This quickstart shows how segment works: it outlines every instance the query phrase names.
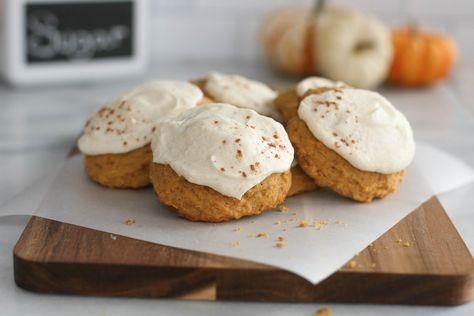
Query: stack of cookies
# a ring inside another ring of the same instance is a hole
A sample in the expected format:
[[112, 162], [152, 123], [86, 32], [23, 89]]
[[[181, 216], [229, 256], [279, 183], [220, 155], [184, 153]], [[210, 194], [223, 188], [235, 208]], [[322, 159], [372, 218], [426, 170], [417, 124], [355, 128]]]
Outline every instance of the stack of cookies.
[[328, 188], [343, 196], [361, 202], [369, 202], [376, 198], [381, 198], [394, 191], [404, 175], [404, 171], [413, 158], [415, 147], [411, 128], [406, 118], [383, 97], [375, 92], [351, 88], [343, 83], [315, 77], [308, 78], [278, 93], [263, 83], [240, 76], [213, 73], [205, 78], [189, 82], [161, 80], [147, 82], [108, 102], [92, 115], [86, 124], [84, 133], [78, 141], [78, 147], [85, 156], [85, 170], [90, 179], [103, 186], [111, 188], [134, 189], [152, 185], [159, 200], [187, 219], [197, 221], [220, 222], [257, 214], [274, 208], [288, 197], [321, 188]]

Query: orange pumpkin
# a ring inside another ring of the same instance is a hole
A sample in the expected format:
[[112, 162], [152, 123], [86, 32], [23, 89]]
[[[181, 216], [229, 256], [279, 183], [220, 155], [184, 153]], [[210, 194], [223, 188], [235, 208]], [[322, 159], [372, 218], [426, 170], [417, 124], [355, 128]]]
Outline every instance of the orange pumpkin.
[[415, 86], [429, 85], [447, 76], [456, 58], [457, 50], [455, 42], [448, 36], [421, 31], [413, 27], [406, 27], [392, 31], [392, 40], [394, 51], [394, 55], [388, 78], [389, 82], [396, 85]]
[[296, 75], [308, 75], [316, 72], [316, 66], [314, 60], [313, 46], [314, 38], [314, 13], [308, 8], [290, 7], [277, 10], [267, 17], [261, 31], [261, 39], [264, 52], [269, 62], [276, 68], [285, 73]]

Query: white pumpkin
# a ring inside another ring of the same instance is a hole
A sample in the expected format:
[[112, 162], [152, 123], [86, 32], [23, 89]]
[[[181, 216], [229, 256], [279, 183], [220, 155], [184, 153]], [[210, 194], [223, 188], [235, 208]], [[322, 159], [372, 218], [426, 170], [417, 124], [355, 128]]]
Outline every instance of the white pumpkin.
[[385, 79], [391, 62], [392, 48], [389, 30], [376, 19], [355, 10], [331, 7], [325, 7], [316, 13], [310, 8], [291, 7], [278, 10], [268, 17], [262, 28], [262, 44], [266, 57], [274, 67], [288, 74], [301, 75], [319, 74], [334, 80], [341, 80], [352, 86], [363, 88], [372, 88]]
[[376, 19], [357, 11], [344, 9], [329, 9], [317, 19], [317, 39], [316, 52], [318, 68], [321, 75], [334, 80], [340, 80], [352, 86], [366, 89], [375, 87], [385, 79], [389, 70], [392, 57], [391, 31]]

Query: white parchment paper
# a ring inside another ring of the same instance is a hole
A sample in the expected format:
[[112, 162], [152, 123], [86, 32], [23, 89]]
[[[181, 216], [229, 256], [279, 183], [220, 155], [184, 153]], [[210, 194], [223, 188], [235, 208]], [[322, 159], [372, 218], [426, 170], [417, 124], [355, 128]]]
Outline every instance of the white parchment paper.
[[[327, 190], [319, 190], [288, 199], [285, 204], [288, 208], [288, 212], [270, 211], [261, 215], [230, 222], [217, 224], [191, 222], [181, 218], [157, 201], [152, 189], [134, 190], [109, 190], [93, 183], [84, 174], [82, 156], [76, 156], [70, 159], [53, 175], [32, 186], [22, 194], [0, 207], [0, 215], [31, 214], [111, 233], [171, 246], [240, 258], [276, 266], [293, 272], [313, 283], [318, 283], [338, 269], [355, 254], [360, 251], [433, 195], [448, 191], [474, 181], [474, 170], [454, 157], [431, 146], [419, 143], [415, 159], [407, 171], [407, 176], [396, 192], [381, 200], [368, 204], [357, 203], [340, 197]], [[302, 220], [311, 223], [319, 219], [322, 227], [297, 227]], [[279, 235], [284, 238], [284, 248], [275, 247]], [[135, 219], [135, 223], [129, 226], [124, 223], [128, 219]], [[267, 236], [257, 237], [260, 232]]]

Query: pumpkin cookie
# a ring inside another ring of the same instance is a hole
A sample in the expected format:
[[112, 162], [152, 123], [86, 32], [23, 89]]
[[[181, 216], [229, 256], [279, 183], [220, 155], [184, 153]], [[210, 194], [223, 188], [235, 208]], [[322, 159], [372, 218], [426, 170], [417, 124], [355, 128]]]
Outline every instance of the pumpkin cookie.
[[306, 174], [301, 168], [298, 164], [291, 167], [291, 186], [289, 191], [287, 197], [295, 196], [303, 193], [311, 191], [317, 188], [317, 186], [313, 179]]
[[390, 102], [377, 93], [358, 89], [333, 89], [305, 97], [298, 108], [298, 116], [291, 119], [287, 127], [288, 134], [295, 148], [297, 159], [302, 169], [313, 178], [318, 186], [330, 188], [340, 194], [361, 202], [369, 202], [374, 198], [381, 198], [394, 191], [397, 185], [404, 177], [404, 170], [414, 158], [415, 146], [411, 128], [405, 117], [392, 106]]
[[107, 187], [116, 188], [140, 188], [146, 186], [150, 183], [149, 178], [149, 167], [152, 157], [150, 145], [139, 148], [126, 153], [94, 155], [86, 155], [84, 160], [86, 173], [92, 180]]
[[158, 164], [155, 163], [151, 165], [150, 177], [154, 187], [155, 191], [161, 202], [170, 206], [181, 216], [189, 220], [195, 221], [218, 222], [226, 221], [260, 213], [265, 210], [273, 208], [284, 201], [287, 192], [291, 183], [291, 176], [289, 171], [282, 173], [278, 173], [272, 174], [245, 193], [240, 200], [235, 198], [223, 195], [210, 187], [192, 183], [180, 176], [168, 165]]
[[288, 88], [279, 92], [274, 102], [275, 106], [279, 109], [282, 115], [284, 122], [288, 122], [292, 118], [297, 115], [297, 112], [299, 104], [309, 90], [312, 90], [320, 88], [339, 88], [348, 87], [343, 82], [337, 81], [337, 82], [320, 77], [308, 77], [300, 82], [295, 86], [291, 86]]
[[239, 108], [226, 104], [219, 103], [195, 108], [159, 125], [151, 145], [153, 153], [153, 161], [150, 171], [150, 178], [158, 198], [161, 202], [174, 208], [178, 214], [190, 220], [197, 221], [219, 222], [256, 214], [275, 207], [285, 199], [291, 185], [291, 175], [289, 170], [293, 159], [293, 148], [282, 125], [270, 118], [260, 115], [252, 110]]
[[203, 98], [203, 93], [196, 87], [188, 82], [180, 81], [151, 81], [141, 85], [127, 93], [114, 99], [103, 106], [89, 118], [85, 126], [85, 130], [78, 142], [78, 146], [81, 152], [85, 154], [85, 172], [94, 181], [104, 186], [114, 188], [136, 188], [143, 187], [149, 184], [149, 167], [152, 157], [149, 145], [158, 122], [171, 118], [188, 109], [195, 107]]
[[204, 93], [206, 97], [217, 102], [224, 102], [242, 108], [246, 108], [254, 110], [260, 114], [271, 117], [281, 122], [281, 116], [274, 104], [274, 100], [277, 95], [276, 92], [262, 82], [255, 81], [238, 75], [226, 75], [218, 73], [211, 73], [207, 78], [194, 80], [192, 82], [199, 87]]

